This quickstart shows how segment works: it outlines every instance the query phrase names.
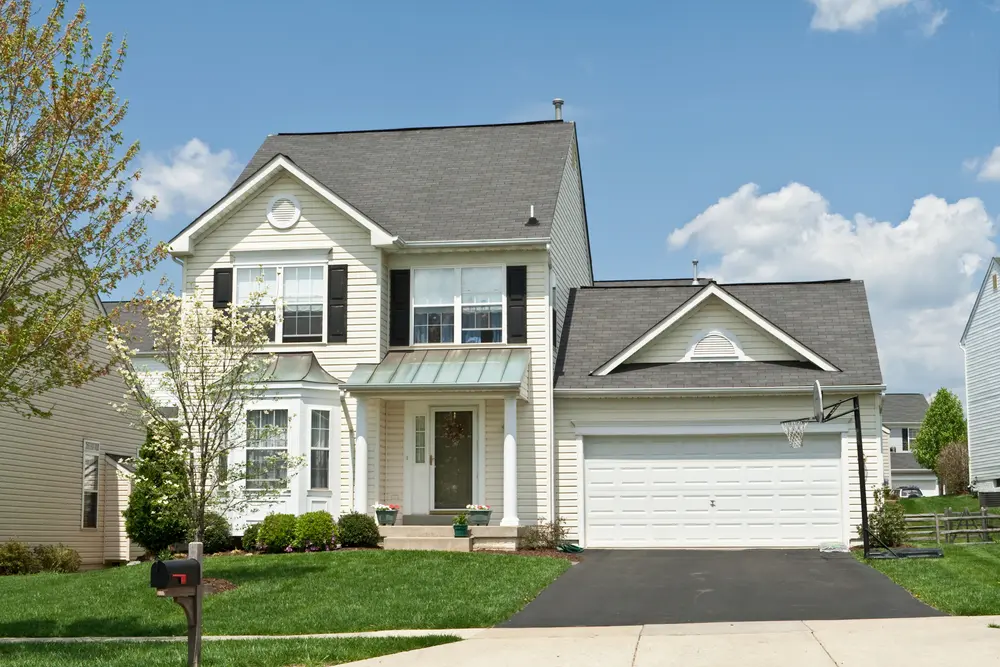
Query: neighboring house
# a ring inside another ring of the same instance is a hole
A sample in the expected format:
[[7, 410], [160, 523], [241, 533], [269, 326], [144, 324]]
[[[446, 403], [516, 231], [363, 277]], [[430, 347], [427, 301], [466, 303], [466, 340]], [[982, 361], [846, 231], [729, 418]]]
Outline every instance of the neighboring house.
[[884, 398], [882, 415], [884, 427], [887, 431], [887, 440], [891, 469], [889, 475], [889, 484], [893, 489], [905, 486], [915, 486], [920, 489], [924, 496], [935, 496], [939, 494], [939, 485], [937, 476], [933, 471], [919, 465], [910, 450], [918, 432], [929, 405], [925, 395], [918, 393], [887, 393]]
[[571, 537], [588, 546], [813, 546], [852, 539], [861, 516], [852, 420], [811, 426], [801, 449], [791, 449], [778, 422], [811, 414], [812, 383], [818, 379], [827, 387], [828, 402], [860, 394], [870, 486], [883, 483], [878, 402], [883, 388], [864, 288], [858, 281], [723, 286], [706, 280], [594, 283], [575, 124], [557, 122], [354, 132], [272, 135], [264, 141], [228, 194], [170, 241], [171, 254], [183, 264], [182, 289], [208, 292], [219, 309], [241, 301], [258, 279], [269, 288], [281, 319], [269, 349], [286, 361], [261, 403], [248, 413], [248, 425], [278, 425], [283, 433], [233, 453], [234, 460], [251, 460], [283, 451], [309, 461], [277, 501], [234, 520], [236, 532], [270, 511], [369, 511], [374, 502], [400, 503], [406, 524], [436, 523], [473, 502], [493, 506], [493, 524], [508, 529], [564, 516]]
[[[126, 386], [117, 374], [111, 373], [95, 379], [80, 388], [67, 387], [54, 390], [39, 399], [39, 403], [52, 410], [52, 417], [26, 419], [7, 409], [0, 409], [0, 529], [0, 541], [15, 539], [32, 545], [42, 543], [62, 543], [80, 552], [84, 566], [89, 567], [128, 560], [138, 552], [125, 535], [122, 515], [131, 487], [124, 459], [135, 456], [143, 436], [131, 426], [129, 419], [116, 411], [110, 403], [121, 400]], [[93, 358], [99, 362], [110, 359], [105, 343], [95, 339], [92, 349]], [[102, 304], [94, 302], [95, 315]]]
[[965, 354], [966, 406], [970, 470], [970, 480], [976, 490], [988, 492], [1000, 491], [1000, 283], [1000, 258], [993, 258], [989, 263], [984, 278], [961, 339], [961, 345]]

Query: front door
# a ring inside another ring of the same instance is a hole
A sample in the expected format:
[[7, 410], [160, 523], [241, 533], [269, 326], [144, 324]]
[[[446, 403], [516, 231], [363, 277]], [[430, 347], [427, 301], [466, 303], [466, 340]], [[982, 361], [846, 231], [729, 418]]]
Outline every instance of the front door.
[[463, 509], [473, 502], [474, 440], [474, 414], [472, 410], [436, 410], [432, 411], [433, 454], [431, 460], [433, 483], [433, 509], [439, 510]]

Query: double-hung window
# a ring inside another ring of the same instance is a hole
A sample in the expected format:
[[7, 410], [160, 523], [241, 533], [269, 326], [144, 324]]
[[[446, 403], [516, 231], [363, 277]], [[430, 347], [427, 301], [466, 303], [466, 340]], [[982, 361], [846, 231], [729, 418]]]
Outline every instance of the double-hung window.
[[[252, 298], [257, 296], [255, 310], [265, 311], [274, 311], [278, 290], [277, 267], [239, 267], [236, 273], [236, 306], [247, 308]], [[269, 340], [273, 342], [275, 338], [275, 331], [273, 327], [269, 332]]]
[[270, 342], [303, 343], [322, 342], [324, 333], [324, 314], [326, 299], [325, 266], [313, 265], [309, 266], [274, 266], [236, 267], [236, 305], [245, 307], [252, 294], [263, 294], [256, 308], [275, 312], [276, 328], [269, 333]]
[[85, 440], [83, 456], [83, 481], [82, 498], [83, 502], [82, 523], [82, 528], [98, 528], [98, 514], [100, 458], [100, 443]]
[[284, 487], [287, 480], [287, 450], [288, 416], [287, 410], [249, 410], [247, 415], [246, 458], [246, 489], [253, 490]]
[[467, 267], [440, 269], [414, 269], [412, 285], [413, 293], [413, 327], [412, 336], [414, 344], [439, 343], [503, 343], [503, 315], [505, 276], [503, 267]]
[[310, 473], [310, 489], [329, 489], [330, 433], [330, 411], [324, 410], [313, 410], [311, 414]]

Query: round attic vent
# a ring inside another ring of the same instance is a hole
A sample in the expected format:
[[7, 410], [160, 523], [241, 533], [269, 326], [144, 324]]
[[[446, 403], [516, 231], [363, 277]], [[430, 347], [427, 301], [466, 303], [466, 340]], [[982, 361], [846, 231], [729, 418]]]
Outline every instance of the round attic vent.
[[267, 218], [270, 224], [275, 227], [281, 229], [286, 229], [292, 227], [299, 219], [301, 215], [301, 209], [298, 201], [293, 195], [277, 195], [270, 200], [268, 207]]

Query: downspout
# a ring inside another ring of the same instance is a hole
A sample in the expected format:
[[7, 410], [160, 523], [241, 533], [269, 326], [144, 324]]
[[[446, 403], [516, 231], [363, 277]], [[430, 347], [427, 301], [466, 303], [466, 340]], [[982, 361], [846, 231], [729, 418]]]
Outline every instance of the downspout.
[[346, 392], [340, 388], [340, 401], [347, 424], [349, 433], [349, 469], [350, 473], [349, 498], [349, 506], [353, 511], [354, 505], [355, 483], [354, 467], [355, 433], [348, 406], [346, 400]]
[[557, 515], [556, 480], [556, 449], [554, 420], [555, 416], [553, 391], [554, 381], [553, 333], [556, 325], [553, 315], [552, 286], [551, 243], [546, 245], [547, 256], [545, 290], [546, 317], [548, 325], [546, 329], [546, 355], [545, 362], [547, 370], [546, 398], [547, 402], [548, 444], [548, 514], [550, 523], [559, 520]]

